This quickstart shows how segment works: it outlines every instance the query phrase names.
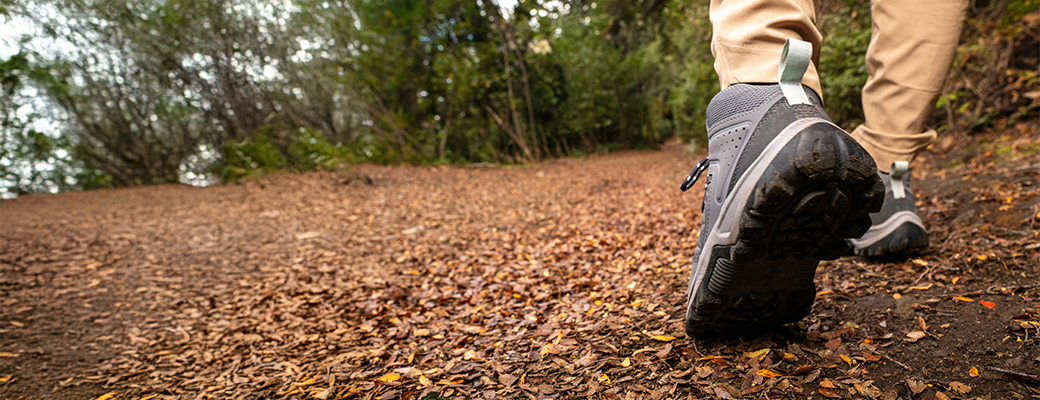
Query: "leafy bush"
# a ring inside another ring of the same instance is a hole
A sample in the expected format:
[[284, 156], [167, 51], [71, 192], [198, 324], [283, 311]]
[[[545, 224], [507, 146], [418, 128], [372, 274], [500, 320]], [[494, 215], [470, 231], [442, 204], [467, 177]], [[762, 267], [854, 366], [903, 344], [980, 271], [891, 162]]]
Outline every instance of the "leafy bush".
[[300, 127], [292, 134], [279, 132], [270, 126], [266, 126], [252, 138], [240, 141], [234, 140], [226, 142], [224, 150], [225, 158], [224, 163], [218, 164], [219, 174], [223, 182], [237, 182], [247, 178], [256, 177], [265, 173], [281, 169], [287, 169], [297, 172], [320, 170], [331, 170], [339, 163], [353, 158], [344, 147], [331, 144], [320, 131]]

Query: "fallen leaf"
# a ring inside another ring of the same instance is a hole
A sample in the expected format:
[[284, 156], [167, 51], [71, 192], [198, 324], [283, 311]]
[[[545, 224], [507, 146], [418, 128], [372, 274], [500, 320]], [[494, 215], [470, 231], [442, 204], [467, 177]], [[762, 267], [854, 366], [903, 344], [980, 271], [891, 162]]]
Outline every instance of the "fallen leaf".
[[155, 398], [159, 396], [158, 392], [154, 394], [152, 394], [141, 397], [139, 400], [150, 400]]
[[993, 309], [996, 305], [995, 303], [987, 301], [981, 301], [978, 303], [990, 309]]
[[928, 386], [923, 382], [910, 379], [906, 380], [907, 385], [911, 391], [915, 394], [919, 394], [924, 391]]
[[820, 387], [825, 388], [829, 388], [833, 389], [838, 387], [830, 380], [825, 378], [820, 384]]
[[0, 382], [5, 382], [10, 381], [13, 377], [14, 376], [9, 374], [7, 375], [0, 376]]
[[396, 373], [387, 373], [379, 378], [379, 380], [388, 383], [401, 379], [401, 375]]
[[677, 337], [662, 335], [658, 335], [660, 336], [653, 336], [650, 338], [658, 341], [667, 342], [677, 339], [675, 338]]
[[913, 332], [906, 333], [906, 337], [910, 338], [905, 341], [911, 342], [915, 342], [926, 336], [926, 333], [922, 331], [911, 331]]
[[950, 388], [954, 390], [963, 395], [966, 394], [972, 390], [970, 386], [953, 380], [950, 384]]
[[115, 396], [116, 392], [110, 392], [105, 394], [104, 394], [95, 399], [96, 400], [107, 400]]
[[766, 369], [761, 369], [756, 372], [756, 374], [761, 376], [769, 378], [775, 377], [779, 377], [783, 376], [782, 374]]
[[870, 382], [868, 382], [861, 384], [854, 384], [854, 387], [860, 394], [874, 398], [880, 397], [882, 394], [881, 390], [873, 386]]
[[731, 394], [726, 390], [725, 389], [718, 386], [714, 386], [713, 389], [716, 394], [716, 395], [725, 400], [733, 400], [734, 398], [732, 394]]
[[825, 397], [832, 398], [842, 398], [841, 392], [838, 390], [829, 388], [825, 388], [821, 387], [820, 389], [819, 387], [819, 393]]
[[839, 357], [849, 365], [852, 366], [852, 360], [847, 356], [843, 354], [839, 355]]
[[629, 357], [627, 357], [622, 361], [621, 366], [627, 368], [631, 365], [631, 361]]
[[611, 381], [608, 375], [604, 374], [603, 374], [598, 377], [597, 376], [597, 380], [604, 383], [609, 384]]
[[897, 300], [901, 298], [903, 296], [899, 293], [893, 293], [892, 297], [894, 298], [892, 299], [897, 299]]
[[308, 232], [297, 234], [295, 236], [297, 240], [304, 240], [318, 237], [322, 236], [322, 232], [311, 231], [309, 232]]
[[927, 290], [933, 287], [934, 284], [932, 283], [927, 284], [929, 285], [921, 286], [913, 286], [908, 288], [908, 290]]
[[12, 353], [8, 352], [0, 352], [0, 358], [14, 357], [14, 355]]
[[971, 367], [968, 372], [970, 376], [975, 377], [979, 376], [979, 372], [977, 368], [975, 367]]
[[748, 354], [748, 357], [751, 358], [756, 359], [760, 361], [767, 355], [769, 354], [770, 350], [769, 348], [765, 348]]
[[929, 327], [926, 323], [922, 316], [918, 316], [916, 319], [917, 326], [919, 327], [921, 331], [927, 331]]
[[955, 299], [956, 300], [964, 302], [973, 302], [974, 300], [970, 298], [963, 296], [956, 296]]
[[423, 386], [429, 386], [433, 385], [433, 382], [428, 378], [423, 375], [420, 375], [418, 379], [420, 384]]
[[783, 355], [783, 360], [788, 362], [792, 362], [797, 361], [797, 356], [791, 353], [786, 353], [786, 351]]

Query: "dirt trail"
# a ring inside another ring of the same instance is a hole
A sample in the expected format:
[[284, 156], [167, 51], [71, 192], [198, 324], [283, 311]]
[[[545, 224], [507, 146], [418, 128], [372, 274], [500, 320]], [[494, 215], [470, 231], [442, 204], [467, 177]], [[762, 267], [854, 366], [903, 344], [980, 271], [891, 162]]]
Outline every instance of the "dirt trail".
[[797, 397], [858, 398], [1037, 398], [1040, 388], [1026, 375], [1040, 373], [1040, 206], [1040, 160], [1036, 127], [1018, 126], [1016, 135], [962, 138], [937, 143], [915, 170], [915, 185], [933, 248], [911, 259], [881, 261], [850, 257], [822, 264], [817, 276], [818, 298], [812, 315], [799, 324], [765, 336], [701, 340], [683, 337], [684, 294], [700, 221], [700, 189], [681, 194], [676, 187], [700, 156], [684, 154], [678, 145], [513, 168], [359, 166], [349, 173], [280, 174], [235, 186], [204, 188], [164, 186], [25, 197], [0, 205], [0, 399], [91, 399], [256, 398], [580, 398], [649, 399]]

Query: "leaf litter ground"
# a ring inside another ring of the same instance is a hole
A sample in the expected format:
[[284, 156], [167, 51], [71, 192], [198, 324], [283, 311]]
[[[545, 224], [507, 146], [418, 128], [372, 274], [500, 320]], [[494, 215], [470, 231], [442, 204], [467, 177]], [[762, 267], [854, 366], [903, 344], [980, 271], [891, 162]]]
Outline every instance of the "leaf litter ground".
[[207, 188], [164, 186], [25, 197], [0, 204], [0, 397], [7, 399], [177, 399], [270, 398], [359, 399], [584, 398], [639, 399], [865, 398], [870, 399], [1037, 398], [1040, 322], [1040, 218], [1036, 127], [1020, 123], [1014, 135], [951, 138], [935, 144], [914, 171], [920, 210], [930, 231], [931, 250], [904, 260], [878, 260], [850, 257], [822, 264], [817, 275], [818, 296], [812, 314], [800, 323], [764, 335], [694, 340], [683, 336], [684, 294], [700, 221], [700, 188], [684, 194], [676, 188], [698, 156], [683, 153], [678, 145], [513, 168], [359, 166], [348, 173], [279, 174], [241, 185]]

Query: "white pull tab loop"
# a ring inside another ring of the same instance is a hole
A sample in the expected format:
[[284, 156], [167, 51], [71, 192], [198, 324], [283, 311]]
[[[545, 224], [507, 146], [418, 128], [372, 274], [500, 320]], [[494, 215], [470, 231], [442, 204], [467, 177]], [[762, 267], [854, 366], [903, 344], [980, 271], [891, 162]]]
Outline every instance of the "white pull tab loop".
[[802, 86], [802, 79], [811, 61], [812, 53], [812, 44], [805, 41], [789, 38], [785, 44], [781, 57], [778, 70], [779, 78], [779, 84], [783, 93], [789, 104], [793, 105], [798, 104], [811, 104]]
[[895, 161], [892, 165], [890, 171], [891, 185], [894, 199], [901, 199], [906, 197], [904, 180], [903, 179], [908, 170], [908, 161]]

